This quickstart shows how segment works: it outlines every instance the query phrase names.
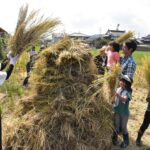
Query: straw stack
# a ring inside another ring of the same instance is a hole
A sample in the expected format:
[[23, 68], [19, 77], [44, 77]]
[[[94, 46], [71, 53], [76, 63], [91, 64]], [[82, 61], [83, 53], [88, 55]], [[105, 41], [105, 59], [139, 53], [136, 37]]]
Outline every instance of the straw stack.
[[111, 118], [110, 109], [110, 105], [102, 98], [101, 94], [97, 94], [93, 99], [91, 96], [97, 90], [94, 88], [88, 89], [95, 77], [93, 70], [90, 66], [94, 67], [91, 55], [89, 51], [85, 49], [75, 42], [67, 38], [65, 38], [57, 44], [42, 51], [41, 55], [37, 61], [30, 79], [30, 86], [28, 91], [29, 97], [25, 97], [16, 103], [16, 110], [5, 120], [4, 137], [4, 146], [17, 150], [88, 150], [104, 150], [110, 149]]

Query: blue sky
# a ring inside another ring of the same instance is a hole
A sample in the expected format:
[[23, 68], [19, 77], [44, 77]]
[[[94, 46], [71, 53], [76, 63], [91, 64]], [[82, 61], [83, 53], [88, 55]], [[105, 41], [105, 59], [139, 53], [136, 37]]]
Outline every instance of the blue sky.
[[119, 0], [15, 0], [10, 1], [10, 0], [1, 1], [0, 18], [0, 26], [12, 34], [14, 32], [17, 20], [19, 9], [22, 5], [28, 3], [30, 10], [36, 9], [34, 10], [40, 9], [40, 14], [46, 17], [59, 18], [62, 23], [57, 30], [57, 32], [65, 32], [69, 33], [76, 32], [80, 32], [91, 35], [93, 34], [106, 33], [107, 29], [116, 29], [117, 24], [121, 24], [120, 25], [119, 29], [128, 31], [129, 30], [135, 31], [136, 35], [141, 37], [145, 35], [150, 34], [150, 12], [149, 14], [150, 6], [150, 0], [123, 0], [125, 1]]

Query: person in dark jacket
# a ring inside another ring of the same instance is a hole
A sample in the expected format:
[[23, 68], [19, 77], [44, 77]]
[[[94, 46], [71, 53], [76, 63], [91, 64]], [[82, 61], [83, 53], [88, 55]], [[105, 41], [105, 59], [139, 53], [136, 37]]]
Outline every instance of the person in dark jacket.
[[98, 71], [99, 74], [103, 75], [105, 72], [105, 70], [107, 62], [107, 57], [105, 53], [105, 48], [107, 47], [103, 46], [101, 50], [100, 48], [99, 55], [95, 56], [94, 61], [97, 67]]
[[141, 139], [145, 131], [148, 127], [150, 124], [150, 91], [147, 96], [146, 100], [148, 104], [147, 109], [145, 112], [145, 114], [143, 122], [138, 132], [137, 138], [136, 141], [136, 145], [138, 146], [142, 146], [142, 144]]
[[28, 79], [29, 81], [31, 71], [35, 61], [35, 57], [37, 54], [35, 50], [35, 47], [33, 46], [28, 53], [29, 57], [29, 60], [26, 65], [26, 69], [27, 75], [24, 80], [23, 83], [23, 87], [26, 87], [28, 84]]

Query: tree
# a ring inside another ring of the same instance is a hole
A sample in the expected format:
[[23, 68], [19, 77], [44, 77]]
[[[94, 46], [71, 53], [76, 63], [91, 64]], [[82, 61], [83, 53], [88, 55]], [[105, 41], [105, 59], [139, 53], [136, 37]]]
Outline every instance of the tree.
[[104, 38], [100, 38], [95, 41], [95, 46], [96, 48], [100, 48], [105, 45], [109, 43], [111, 40], [109, 39]]

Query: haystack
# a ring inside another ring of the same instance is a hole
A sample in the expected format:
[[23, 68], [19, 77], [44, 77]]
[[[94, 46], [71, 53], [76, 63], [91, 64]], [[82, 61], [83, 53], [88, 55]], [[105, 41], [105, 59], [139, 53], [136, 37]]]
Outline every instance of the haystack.
[[[4, 145], [7, 149], [11, 148], [14, 150], [105, 150], [110, 149], [111, 118], [110, 105], [106, 102], [101, 94], [97, 92], [96, 96], [92, 96], [96, 91], [96, 87], [89, 88], [92, 82], [95, 78], [95, 72], [93, 72], [95, 66], [90, 53], [87, 49], [81, 48], [80, 45], [71, 40], [66, 38], [55, 45], [46, 49], [42, 52], [35, 65], [30, 80], [30, 86], [25, 95], [16, 105], [16, 110], [5, 120], [4, 137]], [[29, 97], [26, 97], [27, 93]]]

